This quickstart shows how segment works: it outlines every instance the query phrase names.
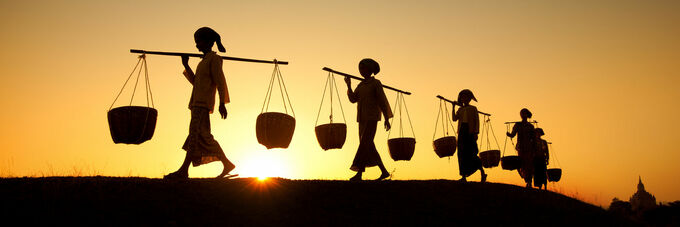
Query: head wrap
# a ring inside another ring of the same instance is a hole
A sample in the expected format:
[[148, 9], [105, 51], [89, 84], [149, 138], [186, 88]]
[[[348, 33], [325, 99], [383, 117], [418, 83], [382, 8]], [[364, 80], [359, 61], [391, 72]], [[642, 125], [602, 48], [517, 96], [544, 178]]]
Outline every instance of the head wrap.
[[477, 102], [477, 100], [471, 90], [467, 89], [464, 89], [459, 92], [458, 98], [458, 102], [462, 102], [462, 97], [468, 96], [471, 100], [473, 100]]
[[201, 27], [196, 31], [194, 35], [195, 39], [198, 39], [205, 40], [211, 43], [215, 42], [217, 44], [219, 52], [226, 52], [226, 50], [222, 44], [220, 35], [215, 31], [212, 29], [208, 27]]
[[378, 74], [380, 70], [379, 64], [374, 60], [369, 58], [364, 58], [366, 59], [362, 59], [359, 64], [363, 64], [364, 65], [369, 69], [370, 69], [371, 73], [374, 75]]
[[522, 116], [526, 116], [528, 118], [532, 118], [532, 114], [528, 109], [524, 108], [520, 111], [520, 115]]
[[542, 128], [536, 128], [535, 131], [538, 136], [542, 136], [545, 135], [545, 134]]

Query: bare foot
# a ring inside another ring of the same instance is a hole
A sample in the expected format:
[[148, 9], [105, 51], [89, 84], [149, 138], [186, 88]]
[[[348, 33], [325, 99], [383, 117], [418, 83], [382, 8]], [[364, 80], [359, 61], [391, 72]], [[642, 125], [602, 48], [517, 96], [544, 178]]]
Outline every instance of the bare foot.
[[172, 173], [165, 175], [163, 179], [188, 179], [188, 173], [184, 172], [177, 171]]
[[485, 174], [482, 174], [481, 177], [481, 181], [482, 183], [486, 182], [487, 176], [489, 175]]
[[389, 173], [385, 172], [384, 171], [378, 179], [376, 179], [376, 181], [380, 181], [385, 179], [389, 177], [390, 175]]
[[230, 171], [231, 172], [235, 167], [235, 165], [231, 163], [228, 163], [230, 164], [224, 166], [222, 173], [215, 178], [223, 178], [223, 177], [228, 175]]
[[360, 174], [356, 174], [356, 175], [349, 179], [349, 181], [362, 181], [362, 175]]

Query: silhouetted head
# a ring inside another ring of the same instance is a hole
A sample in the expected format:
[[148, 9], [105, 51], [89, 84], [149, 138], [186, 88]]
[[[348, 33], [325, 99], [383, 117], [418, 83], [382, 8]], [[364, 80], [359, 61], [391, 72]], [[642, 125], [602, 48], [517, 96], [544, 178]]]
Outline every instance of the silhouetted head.
[[537, 128], [536, 127], [535, 132], [538, 138], [539, 137], [545, 135], [545, 134], [542, 128]]
[[520, 111], [520, 115], [523, 120], [527, 119], [532, 117], [532, 114], [528, 109], [524, 108]]
[[471, 90], [467, 89], [465, 89], [461, 91], [460, 90], [457, 101], [462, 104], [468, 105], [471, 100], [477, 101], [474, 95]]
[[380, 67], [378, 63], [374, 60], [369, 58], [365, 58], [360, 61], [359, 65], [359, 69], [360, 73], [364, 78], [368, 78], [379, 73], [380, 69]]
[[201, 27], [194, 33], [194, 37], [196, 44], [196, 48], [200, 51], [206, 53], [211, 51], [213, 45], [217, 42], [218, 50], [221, 52], [227, 52], [221, 42], [221, 38], [219, 34], [211, 28], [207, 27]]

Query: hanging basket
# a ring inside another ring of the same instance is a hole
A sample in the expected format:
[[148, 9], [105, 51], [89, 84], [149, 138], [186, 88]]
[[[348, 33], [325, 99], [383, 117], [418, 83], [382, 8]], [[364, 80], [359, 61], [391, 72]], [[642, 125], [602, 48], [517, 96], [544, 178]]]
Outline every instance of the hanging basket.
[[268, 149], [277, 148], [287, 148], [291, 142], [295, 127], [295, 119], [291, 116], [283, 113], [273, 112], [265, 112], [258, 115], [256, 122], [256, 135], [259, 143], [263, 145]]
[[480, 153], [479, 154], [480, 160], [481, 158], [482, 166], [485, 168], [489, 168], [496, 167], [499, 165], [501, 154], [500, 150], [488, 150]]
[[410, 161], [414, 153], [415, 147], [415, 142], [416, 144], [415, 138], [405, 137], [399, 138], [393, 138], [388, 140], [388, 147], [391, 158], [395, 161], [401, 161], [399, 160]]
[[521, 164], [521, 160], [519, 156], [506, 156], [501, 158], [501, 165], [502, 169], [507, 170], [516, 170], [520, 168]]
[[[114, 100], [109, 109], [107, 116], [111, 137], [116, 144], [122, 143], [125, 144], [140, 144], [151, 139], [154, 133], [157, 120], [158, 112], [153, 106], [153, 97], [151, 93], [150, 85], [145, 57], [145, 55], [141, 55], [132, 72], [121, 89], [118, 95]], [[113, 106], [120, 96], [134, 73], [138, 71], [137, 80], [138, 83], [142, 73], [144, 69], [144, 77], [146, 93], [147, 106], [131, 106], [133, 101], [137, 85], [136, 83], [128, 106], [124, 106], [113, 108]]]
[[457, 147], [457, 143], [456, 138], [455, 136], [446, 136], [441, 138], [440, 138], [433, 141], [433, 145], [435, 153], [441, 158], [452, 156], [453, 156], [455, 152]]
[[346, 139], [347, 129], [346, 124], [342, 123], [331, 123], [319, 125], [315, 127], [315, 133], [320, 146], [323, 150], [336, 149], [340, 149], [344, 144]]
[[[412, 121], [410, 120], [410, 116], [402, 93], [397, 93], [397, 99], [395, 102], [395, 106], [394, 110], [398, 111], [399, 115], [399, 124], [398, 129], [399, 133], [399, 137], [389, 139], [388, 140], [388, 147], [391, 158], [395, 161], [399, 161], [402, 160], [407, 161], [411, 160], [415, 150], [415, 131], [413, 130]], [[402, 120], [403, 116], [402, 109], [404, 109], [406, 113], [409, 124], [414, 137], [404, 137], [403, 132], [404, 125]], [[395, 127], [391, 127], [388, 133], [388, 138], [390, 138], [391, 133]], [[392, 121], [394, 123], [395, 118], [393, 118]]]
[[140, 144], [152, 138], [155, 130], [156, 122], [158, 113], [156, 109], [138, 106], [125, 106], [112, 109], [107, 114], [110, 131], [114, 143], [135, 144]]
[[[259, 143], [263, 145], [268, 149], [277, 148], [288, 148], [292, 138], [295, 128], [296, 121], [294, 117], [293, 109], [279, 68], [275, 60], [275, 65], [265, 98], [262, 109], [256, 120], [256, 136]], [[272, 97], [274, 81], [278, 79], [278, 84], [281, 91], [282, 98], [284, 109], [286, 113], [274, 112], [269, 112], [268, 109]], [[293, 116], [288, 115], [288, 109], [290, 109]]]
[[[342, 148], [345, 142], [347, 133], [347, 127], [345, 123], [333, 123], [333, 90], [335, 90], [336, 97], [342, 113], [343, 119], [346, 123], [346, 121], [339, 94], [333, 73], [329, 72], [322, 96], [315, 124], [315, 133], [319, 144], [323, 150], [336, 149]], [[330, 123], [318, 125], [318, 122], [321, 112], [326, 94], [326, 90], [328, 87], [330, 91], [329, 94], [330, 103], [329, 101], [330, 113], [329, 117]]]
[[562, 169], [560, 168], [551, 168], [546, 170], [547, 173], [548, 181], [553, 182], [559, 182], [561, 178], [562, 174]]

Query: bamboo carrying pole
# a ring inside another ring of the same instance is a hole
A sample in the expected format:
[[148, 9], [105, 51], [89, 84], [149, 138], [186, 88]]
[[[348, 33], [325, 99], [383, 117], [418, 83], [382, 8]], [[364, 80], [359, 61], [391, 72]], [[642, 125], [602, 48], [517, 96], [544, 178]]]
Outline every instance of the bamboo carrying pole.
[[[505, 124], [522, 123], [520, 122], [522, 121], [516, 121], [512, 122], [505, 122]], [[534, 120], [535, 121], [527, 121], [530, 123], [538, 123], [538, 122]]]
[[[130, 52], [133, 53], [150, 54], [155, 55], [178, 56], [201, 57], [203, 57], [203, 54], [191, 53], [168, 52], [153, 51], [149, 51], [136, 49], [130, 49]], [[224, 60], [241, 61], [245, 62], [264, 63], [275, 64], [288, 65], [288, 61], [281, 61], [275, 60], [271, 61], [265, 60], [252, 59], [233, 57], [225, 56], [221, 56]]]
[[[336, 71], [327, 67], [324, 67], [323, 70], [326, 71], [337, 74], [354, 79], [362, 81], [365, 79], [356, 76]], [[383, 84], [382, 86], [385, 88], [401, 93], [408, 95], [411, 95], [411, 92], [405, 91], [388, 86]]]
[[[452, 101], [441, 96], [442, 95], [437, 95], [436, 97], [443, 100], [448, 102], [452, 104], [454, 104], [454, 101]], [[488, 116], [491, 116], [491, 114], [480, 111], [476, 111], [480, 114]]]

